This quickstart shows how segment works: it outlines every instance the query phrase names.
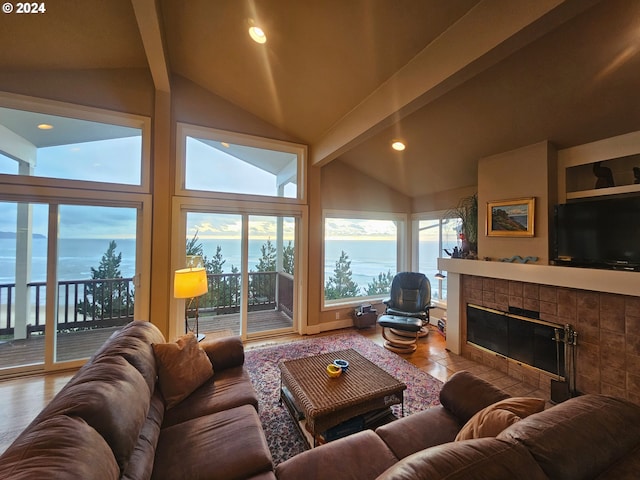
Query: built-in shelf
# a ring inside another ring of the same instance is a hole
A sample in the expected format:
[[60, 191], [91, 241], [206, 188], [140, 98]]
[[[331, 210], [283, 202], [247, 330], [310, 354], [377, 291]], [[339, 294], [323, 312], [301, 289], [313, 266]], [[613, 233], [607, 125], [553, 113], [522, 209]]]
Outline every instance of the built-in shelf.
[[[558, 199], [561, 204], [568, 200], [635, 193], [640, 193], [640, 184], [635, 184], [634, 167], [640, 167], [640, 131], [631, 133], [565, 149], [558, 152]], [[610, 170], [615, 186], [602, 188], [595, 188], [597, 180], [592, 168], [597, 164]]]
[[438, 258], [438, 269], [453, 273], [510, 280], [602, 292], [636, 296], [640, 296], [640, 272], [619, 271], [546, 265], [514, 263], [474, 260]]
[[566, 199], [568, 200], [572, 199], [587, 198], [602, 196], [616, 195], [620, 194], [633, 193], [635, 192], [640, 193], [640, 184], [631, 184], [633, 185], [628, 185], [613, 187], [570, 192], [566, 192]]

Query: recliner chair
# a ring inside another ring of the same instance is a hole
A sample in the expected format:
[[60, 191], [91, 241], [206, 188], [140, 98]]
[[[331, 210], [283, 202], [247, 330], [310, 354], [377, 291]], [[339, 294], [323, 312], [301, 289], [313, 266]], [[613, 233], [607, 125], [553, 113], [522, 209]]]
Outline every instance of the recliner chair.
[[[383, 328], [382, 333], [386, 341], [385, 347], [398, 353], [410, 353], [415, 351], [417, 339], [428, 335], [429, 311], [432, 307], [431, 302], [431, 288], [429, 280], [424, 274], [416, 272], [400, 272], [394, 278], [391, 285], [390, 298], [384, 302], [387, 307], [385, 313], [378, 319], [378, 323]], [[387, 334], [386, 327], [390, 330], [391, 335]]]

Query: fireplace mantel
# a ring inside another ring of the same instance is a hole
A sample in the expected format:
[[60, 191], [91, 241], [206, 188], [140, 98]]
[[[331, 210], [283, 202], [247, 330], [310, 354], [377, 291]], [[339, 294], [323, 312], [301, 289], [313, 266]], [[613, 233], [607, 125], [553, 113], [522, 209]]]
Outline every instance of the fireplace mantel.
[[635, 296], [640, 296], [640, 272], [632, 272], [565, 267], [545, 265], [499, 262], [475, 260], [438, 258], [438, 268], [447, 272], [447, 348], [454, 353], [460, 354], [462, 338], [460, 330], [461, 306], [461, 275], [469, 275], [489, 278], [500, 279], [585, 290]]
[[636, 296], [640, 296], [640, 272], [619, 271], [544, 265], [457, 259], [438, 258], [438, 269], [453, 273], [503, 279], [587, 290]]

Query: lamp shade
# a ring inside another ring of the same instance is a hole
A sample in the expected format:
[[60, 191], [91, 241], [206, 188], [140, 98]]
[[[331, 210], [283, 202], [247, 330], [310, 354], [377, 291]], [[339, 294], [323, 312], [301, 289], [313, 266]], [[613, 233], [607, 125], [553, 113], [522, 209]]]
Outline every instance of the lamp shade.
[[193, 298], [207, 293], [208, 289], [206, 270], [203, 268], [186, 268], [186, 269], [175, 270], [174, 281], [174, 298]]

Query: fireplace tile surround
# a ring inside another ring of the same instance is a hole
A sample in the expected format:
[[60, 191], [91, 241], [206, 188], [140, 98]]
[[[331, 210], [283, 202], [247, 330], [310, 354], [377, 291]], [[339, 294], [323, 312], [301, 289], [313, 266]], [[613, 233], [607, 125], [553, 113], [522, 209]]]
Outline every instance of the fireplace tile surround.
[[[498, 370], [549, 393], [551, 380], [554, 376], [506, 359], [466, 343], [466, 303], [473, 303], [489, 308], [504, 311], [514, 307], [540, 312], [541, 319], [560, 324], [571, 324], [577, 332], [576, 389], [583, 393], [599, 393], [623, 397], [640, 404], [640, 296], [590, 290], [504, 278], [494, 278], [489, 271], [482, 274], [449, 274], [449, 281], [459, 282], [450, 289], [460, 304], [457, 309], [448, 308], [448, 323], [452, 320], [449, 310], [459, 315], [457, 328], [448, 328], [448, 332], [453, 331], [459, 338], [450, 340], [452, 345], [458, 342], [460, 355]], [[637, 282], [639, 277], [626, 277]], [[500, 271], [497, 276], [509, 276]], [[548, 283], [554, 283], [552, 276]], [[454, 270], [463, 270], [457, 266]]]

